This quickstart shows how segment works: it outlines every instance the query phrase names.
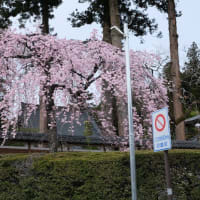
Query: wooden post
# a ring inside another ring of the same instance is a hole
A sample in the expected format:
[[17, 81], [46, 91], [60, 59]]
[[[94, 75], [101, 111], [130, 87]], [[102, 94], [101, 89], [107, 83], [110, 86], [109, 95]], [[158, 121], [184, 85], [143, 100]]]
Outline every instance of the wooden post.
[[31, 153], [31, 142], [29, 140], [28, 145], [28, 153]]
[[168, 200], [172, 200], [172, 190], [171, 181], [170, 170], [168, 156], [168, 150], [165, 150], [164, 153], [165, 170], [166, 179], [167, 187], [167, 192]]

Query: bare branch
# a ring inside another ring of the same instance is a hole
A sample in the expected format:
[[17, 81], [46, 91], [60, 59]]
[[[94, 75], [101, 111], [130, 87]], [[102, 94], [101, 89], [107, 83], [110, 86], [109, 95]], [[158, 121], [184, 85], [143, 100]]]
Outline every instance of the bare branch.
[[80, 73], [79, 73], [73, 69], [71, 69], [71, 72], [76, 74], [82, 78], [86, 79], [86, 77], [85, 77]]

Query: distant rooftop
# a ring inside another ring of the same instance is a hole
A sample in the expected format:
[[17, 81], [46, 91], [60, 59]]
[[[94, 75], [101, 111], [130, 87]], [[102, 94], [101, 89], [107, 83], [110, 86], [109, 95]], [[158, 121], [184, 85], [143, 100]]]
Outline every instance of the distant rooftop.
[[185, 120], [185, 123], [189, 123], [187, 124], [192, 123], [195, 121], [200, 120], [200, 115], [198, 115], [193, 117], [192, 117]]

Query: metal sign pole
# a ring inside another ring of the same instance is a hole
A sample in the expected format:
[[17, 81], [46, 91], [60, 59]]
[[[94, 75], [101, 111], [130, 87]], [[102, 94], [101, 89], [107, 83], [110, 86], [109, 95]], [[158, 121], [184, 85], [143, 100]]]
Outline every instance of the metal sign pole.
[[165, 150], [164, 153], [165, 170], [166, 179], [167, 187], [167, 192], [168, 200], [172, 200], [172, 188], [171, 183], [170, 170], [168, 156], [168, 150]]
[[152, 113], [152, 119], [153, 137], [153, 142], [154, 150], [155, 152], [160, 151], [164, 151], [164, 157], [165, 171], [167, 187], [167, 192], [168, 200], [172, 200], [172, 188], [171, 183], [170, 170], [168, 156], [168, 150], [171, 149], [172, 145], [171, 144], [170, 125], [169, 126], [168, 108], [166, 107]]
[[132, 200], [137, 200], [136, 187], [136, 179], [135, 160], [135, 152], [134, 133], [133, 125], [132, 106], [132, 97], [131, 84], [130, 67], [129, 48], [129, 35], [128, 26], [125, 22], [124, 27], [125, 43], [125, 47], [126, 65], [126, 74], [127, 86], [128, 104], [128, 111], [129, 129], [129, 139], [130, 155], [130, 159], [131, 177], [131, 186], [132, 196]]

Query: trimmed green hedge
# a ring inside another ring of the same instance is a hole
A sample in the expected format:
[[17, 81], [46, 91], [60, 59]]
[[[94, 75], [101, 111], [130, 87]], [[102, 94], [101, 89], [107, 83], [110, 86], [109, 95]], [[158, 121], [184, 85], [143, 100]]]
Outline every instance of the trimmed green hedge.
[[[130, 181], [129, 154], [116, 152], [98, 153], [77, 153], [69, 152], [70, 153], [18, 155], [4, 155], [0, 156], [0, 200], [131, 200]], [[200, 199], [200, 151], [194, 151], [190, 150], [184, 151], [173, 151], [169, 153], [174, 194], [174, 199], [179, 200], [196, 200]], [[138, 193], [138, 200], [163, 200], [167, 199], [165, 190], [166, 190], [163, 153], [155, 153], [147, 151], [139, 151], [136, 155], [137, 181]]]

